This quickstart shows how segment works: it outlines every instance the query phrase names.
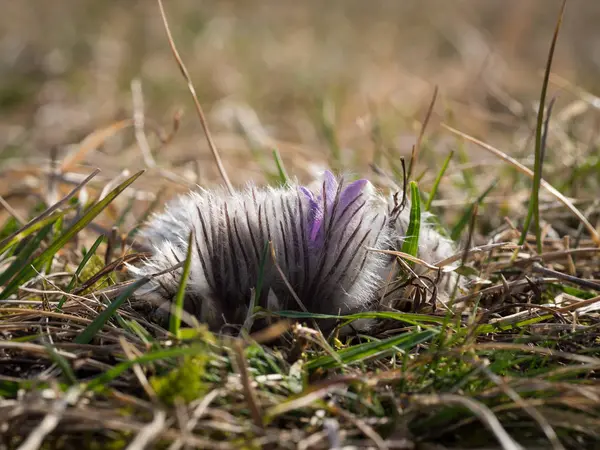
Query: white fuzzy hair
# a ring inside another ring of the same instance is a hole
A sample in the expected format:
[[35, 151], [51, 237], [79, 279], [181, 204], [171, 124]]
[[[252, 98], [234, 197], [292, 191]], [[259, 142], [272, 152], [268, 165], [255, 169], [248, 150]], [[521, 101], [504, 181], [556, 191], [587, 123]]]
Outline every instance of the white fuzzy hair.
[[[271, 310], [304, 309], [316, 313], [336, 314], [353, 312], [368, 307], [374, 299], [373, 293], [381, 284], [380, 272], [389, 258], [366, 250], [370, 247], [383, 249], [388, 247], [390, 229], [387, 225], [387, 217], [382, 211], [369, 207], [377, 195], [369, 182], [349, 203], [343, 204], [342, 185], [336, 186], [336, 197], [322, 200], [330, 204], [317, 237], [311, 238], [311, 200], [296, 186], [276, 189], [251, 187], [231, 194], [221, 191], [200, 191], [187, 193], [171, 202], [163, 213], [154, 216], [139, 236], [152, 246], [153, 254], [141, 267], [129, 268], [138, 278], [166, 270], [185, 259], [190, 231], [194, 232], [193, 258], [186, 293], [184, 309], [215, 329], [227, 324], [240, 325], [246, 317], [252, 289], [256, 288], [266, 243], [272, 242], [279, 271], [272, 261], [270, 248], [267, 253], [259, 305]], [[182, 268], [154, 278], [144, 293], [162, 301], [171, 301], [177, 291]]]
[[[390, 250], [400, 248], [408, 229], [410, 205], [397, 214], [392, 214], [396, 203], [392, 195], [386, 196], [377, 193], [373, 185], [365, 180], [348, 184], [336, 179], [327, 171], [323, 178], [306, 188], [296, 185], [279, 188], [250, 188], [230, 194], [222, 190], [211, 191], [203, 190], [194, 191], [180, 197], [168, 204], [165, 211], [153, 217], [139, 236], [152, 248], [152, 256], [139, 267], [129, 267], [136, 277], [148, 276], [167, 270], [185, 260], [189, 235], [194, 232], [192, 264], [186, 290], [184, 309], [218, 331], [225, 325], [241, 325], [247, 316], [252, 292], [257, 286], [263, 264], [262, 290], [257, 305], [274, 311], [305, 309], [313, 313], [342, 314], [375, 308], [392, 270], [394, 258], [368, 249]], [[423, 225], [420, 233], [418, 257], [433, 264], [454, 253], [453, 245], [429, 225]], [[167, 304], [174, 298], [179, 286], [182, 268], [153, 278], [141, 294]], [[267, 243], [272, 242], [275, 256], [274, 264], [269, 247], [263, 260]], [[401, 296], [402, 290], [390, 292], [390, 297]]]

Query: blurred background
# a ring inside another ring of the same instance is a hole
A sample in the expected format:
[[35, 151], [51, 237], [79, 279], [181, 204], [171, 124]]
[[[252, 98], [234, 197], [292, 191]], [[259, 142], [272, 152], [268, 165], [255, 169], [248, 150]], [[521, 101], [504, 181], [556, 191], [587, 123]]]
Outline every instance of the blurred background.
[[[251, 180], [263, 184], [275, 167], [271, 150], [277, 147], [289, 173], [305, 181], [323, 166], [367, 174], [371, 161], [385, 167], [381, 154], [409, 157], [436, 86], [440, 88], [416, 172], [425, 184], [433, 180], [450, 148], [462, 151], [453, 160], [451, 173], [502, 163], [460, 142], [438, 126], [442, 121], [478, 137], [530, 165], [533, 146], [531, 140], [545, 63], [561, 2], [557, 0], [406, 0], [257, 1], [251, 0], [165, 0], [165, 8], [176, 44], [192, 78], [228, 172], [236, 186]], [[61, 161], [80, 153], [67, 168], [89, 174], [91, 167], [103, 168], [101, 180], [112, 180], [124, 169], [135, 170], [146, 166], [133, 128], [121, 122], [143, 112], [148, 145], [155, 161], [164, 171], [149, 171], [139, 183], [150, 192], [158, 190], [157, 176], [175, 191], [187, 183], [209, 185], [220, 181], [185, 82], [173, 58], [156, 2], [148, 0], [87, 0], [21, 1], [1, 0], [0, 30], [0, 167], [4, 181], [0, 193], [20, 205], [18, 185], [27, 179], [29, 189], [36, 184], [35, 169], [50, 167], [52, 156]], [[547, 165], [547, 176], [561, 175], [597, 154], [600, 83], [600, 1], [569, 0], [556, 51], [549, 96], [557, 95], [557, 124], [567, 124], [554, 135], [548, 154], [560, 156]], [[90, 144], [85, 138], [103, 129], [109, 137]], [[484, 179], [467, 195], [461, 195], [461, 203], [487, 186]], [[498, 188], [515, 189], [515, 179], [508, 177]], [[474, 176], [485, 176], [489, 172], [476, 170]]]

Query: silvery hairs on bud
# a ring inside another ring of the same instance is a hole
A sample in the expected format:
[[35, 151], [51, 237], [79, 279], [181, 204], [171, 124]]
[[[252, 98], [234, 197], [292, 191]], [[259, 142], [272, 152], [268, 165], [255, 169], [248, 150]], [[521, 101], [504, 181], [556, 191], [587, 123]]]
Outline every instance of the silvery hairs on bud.
[[[380, 210], [388, 219], [388, 228], [387, 250], [400, 250], [407, 237], [410, 219], [411, 200], [403, 197], [402, 189], [392, 182], [388, 192], [380, 192], [370, 198], [371, 208]], [[455, 254], [456, 250], [454, 242], [440, 233], [430, 219], [434, 216], [428, 212], [422, 212], [420, 223], [417, 257], [430, 264], [435, 264]], [[384, 265], [380, 267], [378, 277], [384, 281], [375, 294], [388, 305], [394, 304], [398, 298], [403, 297], [404, 291], [395, 289], [393, 282], [402, 271], [399, 267], [394, 257], [389, 257]], [[459, 278], [455, 272], [449, 272], [441, 274], [430, 273], [431, 277], [437, 280], [436, 291], [436, 297], [442, 301], [447, 301], [458, 282], [459, 293], [464, 289], [468, 280], [464, 277]], [[411, 269], [416, 275], [422, 275], [429, 270], [423, 266], [416, 264]], [[308, 186], [314, 188], [319, 182], [315, 181]]]
[[[442, 235], [435, 227], [431, 219], [433, 215], [428, 212], [421, 213], [417, 257], [427, 263], [434, 265], [455, 254], [456, 250], [454, 242]], [[379, 197], [380, 207], [388, 210], [388, 221], [390, 225], [389, 238], [390, 250], [400, 250], [407, 237], [410, 219], [411, 203], [407, 198], [403, 207], [398, 209], [399, 193]], [[465, 288], [467, 279], [458, 277], [455, 272], [438, 273], [416, 263], [411, 269], [417, 276], [424, 277], [427, 272], [428, 279], [435, 282], [435, 301], [447, 302], [456, 286], [459, 293]], [[401, 269], [392, 257], [380, 272], [380, 277], [393, 282], [386, 281], [384, 288], [379, 291], [380, 298], [385, 300], [386, 304], [391, 305], [395, 304], [397, 300], [404, 297], [404, 290], [394, 288], [398, 273], [402, 273]], [[433, 288], [431, 281], [428, 287]]]
[[[185, 296], [184, 309], [217, 331], [225, 325], [241, 325], [247, 317], [252, 290], [256, 288], [263, 267], [262, 285], [257, 305], [272, 310], [305, 310], [315, 313], [341, 314], [368, 309], [377, 299], [375, 293], [382, 284], [381, 272], [390, 257], [367, 249], [388, 249], [392, 232], [385, 209], [378, 207], [380, 199], [371, 183], [364, 179], [347, 183], [326, 171], [320, 184], [314, 190], [297, 184], [279, 188], [250, 188], [230, 194], [222, 191], [199, 190], [180, 197], [169, 204], [164, 212], [153, 217], [140, 236], [152, 247], [153, 255], [140, 267], [130, 267], [137, 277], [147, 276], [166, 270], [186, 259], [189, 232], [194, 232], [192, 263]], [[170, 302], [177, 294], [182, 268], [153, 278], [144, 294], [159, 300]], [[271, 257], [270, 242], [276, 258]]]

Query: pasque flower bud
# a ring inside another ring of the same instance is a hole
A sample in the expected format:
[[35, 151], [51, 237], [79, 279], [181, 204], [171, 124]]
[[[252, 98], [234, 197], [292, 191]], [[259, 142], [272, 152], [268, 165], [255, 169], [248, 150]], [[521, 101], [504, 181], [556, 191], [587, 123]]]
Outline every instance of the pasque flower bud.
[[[129, 268], [137, 276], [145, 276], [164, 271], [186, 259], [189, 234], [194, 233], [192, 262], [184, 303], [186, 311], [217, 330], [226, 325], [240, 325], [246, 319], [253, 289], [261, 285], [256, 305], [272, 310], [305, 310], [315, 313], [342, 314], [375, 308], [378, 296], [393, 258], [369, 249], [388, 250], [398, 244], [407, 228], [407, 216], [390, 216], [390, 201], [377, 194], [372, 184], [364, 179], [347, 183], [327, 171], [318, 187], [311, 189], [304, 186], [292, 185], [281, 188], [250, 188], [230, 194], [223, 191], [199, 190], [180, 197], [167, 206], [166, 211], [153, 217], [140, 236], [152, 246], [153, 254], [142, 266]], [[154, 277], [144, 294], [159, 300], [170, 302], [174, 297], [180, 283], [181, 269]], [[424, 253], [439, 256], [450, 248], [446, 243], [432, 250], [426, 247], [426, 236], [422, 245]], [[429, 228], [426, 233], [436, 233]]]

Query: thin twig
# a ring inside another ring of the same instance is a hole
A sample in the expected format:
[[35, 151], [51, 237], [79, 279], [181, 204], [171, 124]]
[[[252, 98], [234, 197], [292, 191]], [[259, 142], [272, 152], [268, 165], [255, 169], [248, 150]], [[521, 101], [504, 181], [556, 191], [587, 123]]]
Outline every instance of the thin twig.
[[64, 396], [56, 400], [52, 405], [50, 409], [42, 421], [29, 435], [25, 441], [18, 448], [18, 450], [36, 450], [41, 447], [46, 436], [54, 430], [63, 416], [68, 406], [76, 401], [81, 392], [81, 387], [78, 385], [69, 389]]
[[438, 94], [438, 87], [436, 84], [425, 118], [423, 122], [416, 142], [412, 149], [410, 163], [407, 176], [408, 181], [411, 177], [417, 162], [422, 142], [425, 132], [427, 126], [431, 117], [433, 110]]
[[200, 122], [205, 134], [209, 148], [210, 148], [221, 176], [229, 192], [233, 194], [234, 190], [225, 170], [209, 129], [204, 113], [199, 101], [190, 76], [179, 54], [174, 42], [166, 16], [162, 2], [162, 0], [157, 0], [159, 7], [161, 16], [171, 49], [180, 70], [187, 83], [188, 89], [190, 91]]
[[[213, 402], [216, 398], [225, 394], [222, 390], [218, 389], [214, 389], [204, 397], [200, 403], [195, 409], [192, 416], [189, 420], [185, 425], [185, 430], [182, 430], [182, 433], [190, 433], [196, 426], [198, 421], [203, 417], [207, 410], [209, 405]], [[183, 439], [179, 438], [172, 443], [168, 450], [179, 450], [184, 443]]]
[[575, 276], [569, 275], [556, 271], [549, 269], [543, 267], [538, 265], [534, 265], [532, 269], [535, 272], [548, 276], [556, 277], [556, 278], [564, 280], [579, 286], [591, 289], [600, 292], [600, 283], [596, 282], [597, 281], [583, 279]]
[[154, 168], [156, 164], [152, 155], [150, 147], [145, 132], [145, 124], [144, 105], [141, 81], [137, 78], [131, 81], [132, 102], [133, 108], [133, 118], [135, 137], [143, 157], [145, 165], [150, 168]]
[[11, 216], [18, 221], [21, 226], [25, 224], [26, 220], [22, 217], [20, 215], [1, 195], [0, 198], [0, 205], [4, 207]]
[[254, 387], [252, 385], [252, 380], [249, 371], [242, 344], [240, 340], [236, 340], [234, 343], [233, 348], [245, 396], [255, 426], [257, 426], [259, 430], [264, 430], [263, 415]]
[[167, 417], [165, 411], [159, 409], [154, 411], [154, 416], [153, 420], [140, 430], [133, 440], [126, 448], [126, 450], [143, 450], [160, 434], [165, 427]]

